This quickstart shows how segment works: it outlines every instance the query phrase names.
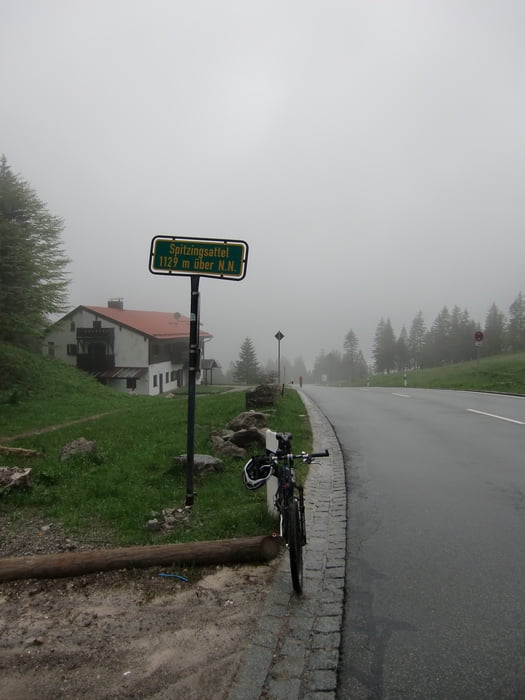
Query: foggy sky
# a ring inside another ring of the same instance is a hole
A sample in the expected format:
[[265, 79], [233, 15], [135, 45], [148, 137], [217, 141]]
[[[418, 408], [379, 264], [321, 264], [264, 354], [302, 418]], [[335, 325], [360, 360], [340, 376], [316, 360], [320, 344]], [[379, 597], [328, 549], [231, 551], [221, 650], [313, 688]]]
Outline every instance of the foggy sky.
[[505, 312], [520, 290], [524, 291], [525, 213], [525, 4], [520, 0], [264, 0], [0, 0], [0, 151], [55, 213], [65, 219], [64, 247], [71, 260], [70, 304], [105, 305], [108, 298], [122, 297], [126, 308], [190, 312], [190, 278], [153, 276], [148, 269], [149, 246], [154, 235], [241, 239], [249, 244], [248, 272], [244, 281], [201, 279], [201, 323], [214, 337], [205, 352], [227, 367], [248, 335], [262, 364], [277, 355], [276, 331], [285, 333], [280, 352], [291, 360], [301, 355], [309, 368], [321, 350], [342, 349], [344, 337], [352, 327], [367, 358], [380, 317], [390, 318], [396, 334], [422, 310], [428, 326], [444, 305], [465, 307], [481, 323], [493, 301]]

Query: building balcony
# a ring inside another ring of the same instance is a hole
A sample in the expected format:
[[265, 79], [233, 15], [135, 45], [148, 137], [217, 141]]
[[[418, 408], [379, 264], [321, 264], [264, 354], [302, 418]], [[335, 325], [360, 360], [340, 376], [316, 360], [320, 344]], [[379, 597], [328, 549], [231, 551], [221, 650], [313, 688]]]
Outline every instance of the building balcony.
[[77, 357], [77, 368], [86, 372], [96, 372], [114, 368], [115, 366], [115, 355], [103, 355], [79, 354]]
[[76, 333], [77, 341], [94, 341], [113, 342], [114, 338], [114, 328], [106, 328], [78, 328]]

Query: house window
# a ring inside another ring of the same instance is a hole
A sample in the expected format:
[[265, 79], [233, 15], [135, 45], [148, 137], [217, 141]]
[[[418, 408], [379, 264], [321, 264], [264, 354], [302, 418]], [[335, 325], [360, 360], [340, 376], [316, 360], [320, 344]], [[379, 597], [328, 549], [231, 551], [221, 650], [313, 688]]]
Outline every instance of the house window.
[[171, 373], [171, 382], [176, 381], [176, 378], [177, 374], [175, 370], [172, 370]]
[[95, 320], [94, 322], [93, 320], [93, 329], [101, 329], [101, 323], [103, 323], [99, 320]]
[[158, 344], [154, 344], [152, 347], [153, 356], [158, 356], [160, 351], [159, 349], [159, 345]]
[[70, 326], [70, 331], [75, 331], [75, 321], [71, 321]]
[[169, 383], [169, 372], [166, 372], [165, 375], [165, 379], [166, 383]]
[[154, 375], [153, 378], [153, 386], [156, 387], [158, 386], [158, 375]]
[[75, 344], [67, 344], [67, 355], [72, 356], [76, 356], [77, 354], [77, 345]]
[[135, 390], [136, 388], [136, 381], [138, 381], [134, 378], [128, 378], [126, 381], [126, 385], [127, 389], [131, 390]]
[[55, 355], [55, 343], [51, 341], [49, 341], [48, 344], [48, 355], [52, 357], [56, 356]]

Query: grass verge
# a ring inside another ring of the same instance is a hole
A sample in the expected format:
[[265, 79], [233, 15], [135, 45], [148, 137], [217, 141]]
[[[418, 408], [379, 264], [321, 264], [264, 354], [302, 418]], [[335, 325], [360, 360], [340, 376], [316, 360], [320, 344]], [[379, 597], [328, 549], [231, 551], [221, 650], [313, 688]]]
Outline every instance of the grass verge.
[[[406, 373], [407, 385], [411, 387], [448, 389], [493, 392], [515, 394], [525, 394], [525, 353], [516, 353], [490, 357], [480, 358], [480, 362], [474, 361], [421, 370], [416, 372], [412, 371]], [[370, 386], [399, 387], [404, 386], [404, 373], [394, 373], [387, 375], [372, 375], [370, 382]]]
[[[183, 469], [173, 467], [173, 456], [186, 452], [187, 402], [182, 398], [148, 397], [117, 395], [103, 387], [89, 383], [66, 402], [60, 389], [55, 397], [46, 391], [44, 400], [39, 393], [10, 406], [13, 410], [8, 420], [3, 420], [3, 435], [11, 435], [21, 429], [64, 422], [109, 408], [113, 411], [95, 419], [16, 439], [8, 444], [42, 451], [44, 456], [30, 461], [33, 471], [33, 487], [29, 491], [9, 494], [0, 500], [0, 512], [16, 519], [37, 511], [48, 521], [61, 523], [77, 539], [95, 544], [126, 545], [193, 541], [268, 534], [275, 529], [275, 523], [267, 512], [265, 488], [255, 492], [245, 491], [241, 476], [244, 460], [224, 458], [224, 472], [195, 479], [195, 504], [188, 519], [168, 533], [153, 533], [145, 526], [148, 520], [162, 509], [182, 507], [185, 501], [186, 477]], [[223, 426], [244, 409], [244, 391], [198, 397], [196, 404], [195, 453], [211, 454], [210, 432]], [[271, 429], [293, 432], [296, 451], [311, 449], [311, 432], [305, 409], [297, 392], [290, 389], [278, 399], [269, 419]], [[64, 462], [59, 459], [62, 446], [79, 437], [97, 441], [98, 452], [93, 456], [76, 456]], [[36, 410], [31, 421], [21, 419], [21, 412], [30, 400], [47, 409], [43, 415]], [[1, 462], [6, 466], [22, 466], [20, 458], [5, 456]], [[105, 400], [101, 404], [99, 390], [103, 392]]]

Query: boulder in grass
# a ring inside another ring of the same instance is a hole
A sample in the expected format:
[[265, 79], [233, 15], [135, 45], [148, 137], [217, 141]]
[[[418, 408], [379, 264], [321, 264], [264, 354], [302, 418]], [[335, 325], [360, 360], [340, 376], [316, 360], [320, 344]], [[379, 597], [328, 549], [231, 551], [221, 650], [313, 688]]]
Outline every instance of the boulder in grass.
[[256, 411], [247, 411], [239, 414], [227, 423], [227, 428], [234, 431], [245, 430], [251, 428], [263, 429], [267, 427], [267, 417], [264, 413]]
[[269, 384], [265, 384], [256, 387], [255, 389], [247, 391], [245, 395], [245, 401], [246, 409], [254, 409], [260, 407], [273, 407], [275, 402], [275, 387]]
[[76, 454], [96, 454], [97, 450], [97, 445], [95, 441], [90, 441], [83, 437], [81, 437], [64, 446], [61, 451], [59, 460], [64, 461]]
[[224, 439], [217, 435], [211, 435], [211, 441], [214, 452], [225, 457], [233, 457], [246, 460], [247, 458], [247, 453], [245, 449], [234, 444], [228, 439]]
[[242, 429], [233, 433], [229, 438], [230, 442], [239, 447], [245, 448], [251, 446], [255, 446], [265, 448], [266, 441], [264, 432], [255, 428], [250, 428], [248, 429]]
[[[215, 457], [209, 455], [195, 454], [194, 457], [194, 474], [199, 475], [216, 472], [221, 472], [224, 470], [224, 466], [221, 460]], [[173, 461], [175, 466], [185, 468], [187, 463], [187, 455], [185, 454], [174, 456]]]

